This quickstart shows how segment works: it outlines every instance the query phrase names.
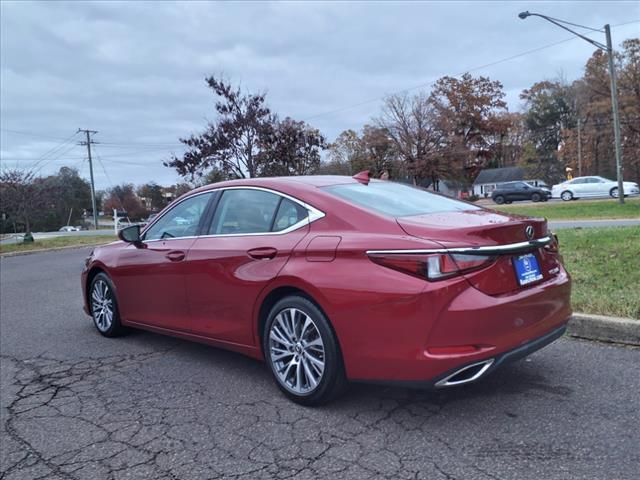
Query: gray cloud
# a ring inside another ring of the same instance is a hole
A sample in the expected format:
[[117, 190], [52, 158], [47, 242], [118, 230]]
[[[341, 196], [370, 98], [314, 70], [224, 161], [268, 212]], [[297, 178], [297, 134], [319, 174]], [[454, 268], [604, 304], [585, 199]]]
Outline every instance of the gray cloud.
[[[96, 151], [110, 176], [108, 180], [98, 163], [95, 174], [100, 189], [121, 181], [173, 183], [178, 177], [160, 163], [172, 152], [181, 152], [177, 138], [199, 130], [213, 114], [213, 98], [202, 80], [208, 75], [222, 73], [251, 90], [267, 90], [270, 105], [280, 114], [308, 120], [332, 139], [345, 128], [358, 128], [379, 112], [380, 102], [373, 102], [331, 114], [319, 115], [407, 88], [426, 84], [446, 74], [450, 75], [569, 37], [567, 33], [539, 19], [518, 20], [517, 12], [528, 9], [591, 26], [613, 25], [640, 18], [638, 2], [414, 2], [324, 3], [88, 2], [57, 3], [1, 2], [1, 149], [3, 166], [30, 166], [80, 127], [98, 130]], [[534, 82], [563, 75], [570, 80], [579, 76], [593, 48], [578, 39], [477, 71], [503, 82], [511, 111], [519, 108], [518, 94]], [[46, 156], [40, 173], [51, 173], [62, 165], [78, 166], [88, 175], [83, 148], [69, 145], [67, 154]], [[614, 42], [640, 35], [638, 23], [613, 28]], [[31, 136], [8, 131], [30, 132]]]

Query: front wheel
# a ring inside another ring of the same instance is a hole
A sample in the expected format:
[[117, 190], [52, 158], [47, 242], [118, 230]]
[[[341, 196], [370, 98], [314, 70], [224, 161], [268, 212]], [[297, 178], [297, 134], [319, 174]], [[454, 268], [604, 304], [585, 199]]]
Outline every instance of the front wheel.
[[117, 301], [114, 288], [110, 278], [106, 274], [101, 272], [96, 275], [91, 282], [89, 302], [91, 314], [95, 325], [100, 334], [106, 337], [114, 337], [120, 335], [124, 330], [121, 324], [118, 309]]
[[341, 393], [346, 385], [344, 369], [337, 340], [326, 317], [316, 305], [305, 297], [295, 295], [286, 297], [275, 304], [266, 321], [263, 336], [263, 350], [266, 361], [279, 388], [287, 397], [300, 404], [311, 406], [327, 403]]
[[541, 195], [537, 193], [533, 193], [531, 198], [533, 202], [540, 202], [541, 200]]

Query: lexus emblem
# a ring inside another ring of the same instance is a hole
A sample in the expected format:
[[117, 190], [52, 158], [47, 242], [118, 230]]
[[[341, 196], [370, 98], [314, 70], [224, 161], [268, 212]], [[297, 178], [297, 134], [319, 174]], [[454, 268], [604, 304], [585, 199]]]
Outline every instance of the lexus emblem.
[[527, 239], [531, 240], [533, 238], [534, 234], [534, 230], [533, 226], [530, 225], [525, 228], [525, 232]]

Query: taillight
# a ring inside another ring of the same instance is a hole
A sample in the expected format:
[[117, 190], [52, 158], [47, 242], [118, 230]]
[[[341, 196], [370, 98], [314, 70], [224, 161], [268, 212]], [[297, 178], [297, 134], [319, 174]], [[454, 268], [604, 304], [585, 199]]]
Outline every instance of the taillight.
[[556, 253], [560, 252], [559, 251], [559, 245], [558, 238], [556, 234], [552, 234], [552, 241], [543, 247], [549, 252]]
[[496, 257], [481, 255], [453, 254], [444, 253], [440, 254], [377, 254], [370, 253], [369, 257], [372, 261], [383, 266], [424, 279], [432, 281], [436, 281], [460, 275], [469, 271], [475, 270], [486, 266], [494, 261]]

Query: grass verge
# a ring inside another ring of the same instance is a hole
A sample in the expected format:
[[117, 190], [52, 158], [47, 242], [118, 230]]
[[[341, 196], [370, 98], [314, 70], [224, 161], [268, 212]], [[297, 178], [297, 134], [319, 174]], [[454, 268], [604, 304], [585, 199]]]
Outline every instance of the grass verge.
[[640, 319], [640, 227], [618, 227], [558, 230], [557, 234], [559, 238], [560, 248], [566, 267], [573, 279], [572, 303], [574, 311], [588, 313]]
[[628, 218], [640, 218], [640, 198], [636, 197], [637, 198], [625, 199], [625, 205], [619, 205], [615, 199], [590, 201], [580, 200], [568, 202], [563, 202], [541, 203], [533, 205], [502, 205], [489, 207], [498, 210], [527, 216], [544, 217], [550, 220], [583, 219], [605, 219]]
[[114, 236], [98, 235], [93, 236], [65, 236], [36, 240], [30, 243], [4, 244], [0, 245], [0, 254], [19, 252], [26, 252], [36, 250], [52, 248], [104, 244], [114, 241], [117, 238]]

